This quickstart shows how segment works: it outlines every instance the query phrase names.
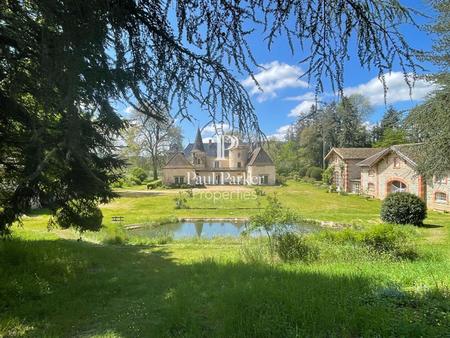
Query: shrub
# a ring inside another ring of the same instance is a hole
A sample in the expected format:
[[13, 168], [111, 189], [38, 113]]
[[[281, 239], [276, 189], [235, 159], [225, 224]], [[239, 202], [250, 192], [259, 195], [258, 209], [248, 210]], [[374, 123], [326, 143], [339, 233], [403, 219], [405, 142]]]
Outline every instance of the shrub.
[[160, 187], [162, 187], [162, 183], [161, 179], [159, 179], [148, 183], [147, 185], [147, 189], [150, 190]]
[[125, 180], [124, 179], [120, 179], [118, 180], [110, 185], [112, 186], [110, 187], [115, 188], [122, 188], [124, 186], [125, 182]]
[[181, 192], [179, 192], [177, 197], [174, 198], [175, 204], [175, 209], [187, 209], [188, 207], [187, 203], [187, 199], [185, 195]]
[[308, 243], [305, 236], [296, 234], [291, 232], [285, 232], [274, 236], [274, 247], [275, 251], [280, 259], [285, 262], [298, 260], [306, 262], [316, 260], [319, 254], [318, 249]]
[[145, 180], [147, 179], [148, 175], [143, 169], [139, 167], [136, 167], [132, 169], [130, 173], [132, 177], [136, 178], [139, 182], [138, 184], [140, 184]]
[[301, 177], [305, 177], [307, 172], [307, 169], [309, 168], [305, 167], [300, 167], [298, 171], [299, 176]]
[[425, 202], [415, 195], [404, 192], [397, 192], [389, 195], [383, 202], [381, 210], [381, 219], [385, 222], [399, 224], [412, 224], [418, 226], [423, 224], [423, 221], [426, 217], [427, 210]]
[[322, 176], [322, 181], [327, 185], [331, 185], [332, 183], [333, 176], [334, 172], [334, 166], [329, 166], [328, 168], [323, 171]]
[[317, 181], [322, 180], [322, 169], [319, 167], [311, 167], [309, 168], [308, 169], [306, 175], [311, 178], [312, 178]]
[[140, 179], [134, 176], [130, 175], [129, 174], [126, 178], [126, 183], [129, 185], [140, 185], [141, 183]]
[[284, 186], [286, 185], [286, 182], [287, 180], [285, 176], [277, 175], [276, 178], [276, 184]]
[[391, 224], [378, 224], [362, 230], [353, 228], [348, 228], [337, 231], [335, 230], [323, 231], [317, 234], [318, 237], [324, 239], [340, 244], [350, 243], [364, 246], [376, 253], [382, 253], [390, 255], [396, 258], [414, 259], [418, 256], [415, 244], [415, 237], [411, 228], [405, 227], [401, 227]]
[[254, 189], [256, 196], [264, 196], [266, 195], [265, 191], [261, 188], [259, 187], [257, 187]]

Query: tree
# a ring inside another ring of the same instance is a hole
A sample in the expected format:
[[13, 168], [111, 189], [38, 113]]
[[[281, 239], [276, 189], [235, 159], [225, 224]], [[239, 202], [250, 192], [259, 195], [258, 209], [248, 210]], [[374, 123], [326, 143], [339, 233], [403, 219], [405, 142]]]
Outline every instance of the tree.
[[408, 142], [407, 140], [406, 133], [404, 130], [394, 129], [385, 129], [383, 134], [379, 140], [372, 145], [375, 147], [385, 148], [389, 147], [393, 145], [404, 144]]
[[132, 127], [135, 131], [134, 138], [130, 143], [131, 148], [137, 146], [138, 150], [139, 156], [144, 157], [149, 157], [150, 159], [154, 180], [158, 179], [158, 171], [167, 158], [166, 156], [171, 148], [175, 145], [177, 149], [181, 149], [182, 145], [182, 139], [181, 128], [174, 126], [174, 121], [169, 122], [168, 118], [161, 121], [149, 118], [147, 115], [135, 110], [132, 116]]
[[368, 134], [362, 120], [364, 114], [367, 110], [367, 103], [358, 95], [353, 95], [348, 97], [343, 97], [337, 108], [337, 112], [339, 119], [339, 127], [337, 139], [339, 147], [361, 147], [368, 146], [369, 140]]
[[[392, 106], [389, 106], [383, 116], [381, 120], [373, 129], [372, 134], [372, 138], [373, 142], [377, 142], [381, 140], [386, 133], [391, 133], [389, 134], [395, 133], [402, 129], [403, 121], [403, 114]], [[391, 132], [387, 132], [388, 129]], [[401, 133], [396, 133], [399, 134]]]
[[106, 202], [115, 196], [110, 187], [118, 177], [117, 173], [125, 163], [115, 156], [114, 140], [127, 125], [114, 108], [116, 101], [125, 102], [159, 122], [165, 117], [145, 107], [163, 106], [173, 110], [173, 115], [190, 119], [189, 106], [192, 101], [198, 102], [214, 121], [226, 121], [241, 130], [252, 130], [260, 133], [256, 115], [249, 97], [242, 85], [229, 70], [231, 66], [239, 72], [252, 75], [251, 67], [257, 65], [247, 40], [250, 33], [249, 24], [263, 29], [269, 48], [279, 36], [285, 35], [293, 52], [307, 41], [311, 50], [304, 60], [307, 67], [306, 76], [315, 80], [318, 92], [322, 89], [322, 79], [325, 75], [342, 93], [344, 65], [349, 56], [348, 47], [355, 33], [359, 61], [368, 67], [375, 66], [380, 76], [391, 69], [395, 58], [400, 59], [404, 72], [414, 71], [414, 55], [399, 30], [399, 25], [412, 22], [410, 11], [395, 1], [305, 1], [293, 0], [280, 2], [272, 1], [212, 2], [208, 0], [168, 1], [139, 0], [105, 1], [33, 0], [29, 1], [8, 0], [0, 2], [0, 112], [0, 170], [5, 173], [0, 181], [0, 233], [7, 233], [8, 229], [28, 208], [33, 199], [45, 200], [53, 214], [73, 204], [84, 204], [89, 210], [92, 203]]
[[428, 26], [428, 30], [437, 36], [431, 52], [424, 54], [423, 58], [428, 61], [432, 62], [438, 66], [440, 71], [433, 75], [428, 76], [428, 79], [436, 82], [438, 89], [433, 92], [423, 103], [412, 109], [407, 119], [407, 125], [413, 130], [416, 141], [423, 142], [418, 152], [421, 154], [417, 169], [424, 175], [430, 177], [434, 176], [447, 175], [450, 171], [450, 72], [450, 4], [446, 1], [434, 0], [432, 3], [438, 15], [436, 22], [432, 25]]

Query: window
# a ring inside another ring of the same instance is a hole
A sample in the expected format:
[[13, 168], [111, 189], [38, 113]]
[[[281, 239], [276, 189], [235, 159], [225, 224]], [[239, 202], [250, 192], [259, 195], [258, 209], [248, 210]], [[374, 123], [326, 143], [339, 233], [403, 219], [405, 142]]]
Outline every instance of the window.
[[174, 178], [175, 184], [183, 184], [184, 182], [184, 176], [175, 176]]
[[358, 194], [360, 191], [360, 183], [358, 182], [354, 182], [352, 185], [352, 192], [356, 194]]
[[435, 199], [436, 203], [447, 203], [447, 194], [442, 192], [436, 192], [435, 195]]
[[258, 178], [260, 178], [260, 184], [268, 184], [268, 175], [262, 175]]
[[407, 189], [407, 185], [400, 181], [393, 181], [391, 182], [390, 183], [390, 187], [389, 185], [390, 191], [391, 193], [400, 192], [405, 192]]
[[394, 160], [394, 168], [400, 168], [401, 166], [401, 162], [399, 158], [395, 157]]
[[375, 191], [375, 187], [374, 183], [368, 183], [368, 192], [370, 193], [374, 193]]
[[370, 169], [368, 173], [369, 176], [372, 177], [374, 176], [375, 172], [373, 169]]
[[214, 164], [214, 168], [219, 168], [220, 166], [220, 162], [219, 161], [215, 161]]
[[241, 156], [240, 152], [238, 152], [237, 157], [240, 158], [240, 154]]
[[201, 164], [201, 159], [197, 159], [197, 164]]
[[241, 162], [237, 162], [237, 167], [240, 168], [241, 168]]

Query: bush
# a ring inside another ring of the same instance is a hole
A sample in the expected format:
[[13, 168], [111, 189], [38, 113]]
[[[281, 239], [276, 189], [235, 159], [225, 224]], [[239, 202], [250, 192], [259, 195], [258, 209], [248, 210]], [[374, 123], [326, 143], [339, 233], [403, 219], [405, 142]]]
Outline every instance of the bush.
[[112, 188], [122, 188], [124, 186], [125, 182], [125, 180], [121, 178], [122, 179], [120, 179], [113, 183], [111, 185]]
[[399, 224], [412, 224], [418, 226], [422, 225], [427, 213], [427, 210], [425, 202], [415, 195], [410, 193], [400, 192], [389, 194], [383, 203], [381, 210], [381, 219], [385, 222]]
[[298, 171], [299, 176], [301, 177], [305, 177], [307, 172], [307, 169], [309, 168], [305, 167], [300, 167]]
[[284, 186], [286, 185], [286, 182], [287, 180], [285, 176], [277, 175], [276, 178], [276, 184]]
[[322, 180], [322, 170], [320, 167], [316, 167], [312, 166], [314, 167], [309, 167], [306, 173], [306, 176], [312, 178], [317, 181]]
[[259, 187], [257, 187], [254, 189], [256, 196], [264, 196], [266, 195], [265, 191], [261, 188]]
[[334, 166], [329, 166], [328, 168], [323, 171], [322, 176], [322, 182], [327, 185], [331, 185], [332, 183], [333, 176], [334, 172]]
[[132, 169], [130, 173], [132, 177], [133, 177], [138, 180], [139, 183], [137, 184], [140, 184], [145, 180], [147, 179], [148, 175], [145, 170], [139, 167], [136, 167]]
[[162, 183], [161, 179], [160, 179], [147, 183], [147, 190], [151, 190], [159, 187], [162, 187]]
[[317, 248], [310, 245], [307, 241], [305, 236], [296, 234], [291, 232], [285, 232], [274, 236], [274, 247], [275, 251], [281, 260], [285, 262], [297, 260], [307, 262], [312, 261], [317, 259], [319, 254]]
[[359, 230], [354, 228], [348, 228], [338, 231], [334, 230], [324, 231], [316, 235], [320, 238], [332, 241], [332, 242], [341, 244], [350, 243], [364, 246], [376, 253], [384, 253], [396, 258], [414, 259], [418, 256], [415, 244], [415, 238], [414, 233], [411, 228], [405, 227], [401, 227], [391, 224], [378, 224], [363, 230]]

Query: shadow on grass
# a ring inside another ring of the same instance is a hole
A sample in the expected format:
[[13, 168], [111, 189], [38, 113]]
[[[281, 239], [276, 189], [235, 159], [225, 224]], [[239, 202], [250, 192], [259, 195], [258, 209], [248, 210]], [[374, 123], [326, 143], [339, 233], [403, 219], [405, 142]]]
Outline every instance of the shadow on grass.
[[226, 337], [365, 336], [438, 336], [445, 333], [445, 327], [436, 324], [441, 318], [434, 310], [443, 312], [440, 299], [426, 296], [420, 298], [403, 295], [399, 306], [397, 294], [380, 295], [374, 282], [357, 275], [327, 274], [314, 272], [307, 268], [288, 266], [272, 266], [238, 263], [222, 263], [208, 260], [181, 264], [172, 259], [170, 251], [162, 247], [130, 246], [105, 246], [67, 240], [47, 241], [25, 241], [11, 240], [0, 243], [0, 335], [37, 336], [107, 336], [129, 337], [148, 336]]
[[421, 225], [418, 227], [423, 228], [441, 228], [445, 226], [434, 224], [426, 224], [426, 223]]

